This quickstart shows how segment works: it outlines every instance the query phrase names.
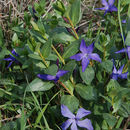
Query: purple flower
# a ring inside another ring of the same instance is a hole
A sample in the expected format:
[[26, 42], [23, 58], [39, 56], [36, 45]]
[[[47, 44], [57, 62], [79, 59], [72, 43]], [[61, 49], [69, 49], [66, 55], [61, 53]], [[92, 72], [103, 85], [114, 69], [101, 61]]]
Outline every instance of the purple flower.
[[125, 18], [123, 21], [122, 19], [122, 23], [125, 24], [126, 22]]
[[[18, 63], [18, 62], [15, 57], [13, 57], [10, 53], [10, 57], [8, 58], [3, 59], [3, 60], [10, 61], [10, 62], [7, 68], [9, 68], [12, 64], [14, 62]], [[11, 53], [16, 56], [18, 57], [19, 55], [15, 52], [14, 48]]]
[[82, 128], [85, 128], [89, 130], [93, 130], [93, 127], [90, 120], [89, 119], [79, 120], [82, 118], [90, 114], [91, 114], [91, 112], [82, 108], [79, 109], [76, 115], [76, 116], [69, 110], [67, 106], [63, 105], [61, 105], [61, 112], [64, 117], [68, 117], [69, 119], [65, 122], [63, 123], [61, 127], [63, 129], [61, 130], [66, 130], [71, 124], [71, 130], [78, 130], [77, 125]]
[[81, 53], [79, 53], [70, 57], [70, 59], [76, 59], [74, 60], [78, 61], [82, 60], [82, 72], [84, 72], [88, 65], [90, 61], [90, 59], [95, 60], [101, 62], [101, 60], [98, 54], [96, 53], [92, 53], [94, 48], [94, 43], [93, 43], [87, 47], [84, 40], [82, 40], [80, 45], [80, 49]]
[[56, 76], [45, 74], [38, 74], [37, 76], [42, 79], [45, 80], [52, 80], [56, 82], [60, 79], [59, 78], [69, 72], [64, 70], [59, 70], [56, 74]]
[[107, 12], [118, 11], [118, 10], [114, 5], [115, 0], [108, 0], [108, 3], [106, 0], [102, 0], [102, 5], [103, 5], [105, 6], [101, 8], [97, 8], [95, 9], [104, 10], [105, 11], [104, 16]]
[[113, 70], [111, 77], [112, 79], [117, 80], [119, 78], [124, 79], [128, 78], [127, 77], [128, 72], [124, 73], [122, 73], [124, 66], [124, 65], [121, 66], [117, 72], [117, 70], [115, 66], [115, 64]]
[[116, 54], [121, 53], [122, 53], [126, 52], [128, 55], [129, 61], [130, 59], [130, 46], [127, 46], [127, 48], [124, 48], [114, 53], [118, 53]]

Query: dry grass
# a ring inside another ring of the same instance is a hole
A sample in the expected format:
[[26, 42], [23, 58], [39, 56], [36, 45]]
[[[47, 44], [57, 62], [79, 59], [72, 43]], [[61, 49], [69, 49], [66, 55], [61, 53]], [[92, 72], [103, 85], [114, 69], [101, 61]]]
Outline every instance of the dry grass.
[[[14, 19], [19, 18], [19, 20], [23, 20], [24, 12], [24, 11], [28, 11], [28, 5], [32, 5], [33, 7], [35, 1], [36, 2], [40, 2], [37, 0], [0, 0], [0, 24], [4, 32], [4, 34], [6, 37], [6, 41], [7, 41], [11, 38], [10, 33], [10, 28], [8, 27], [8, 23], [12, 23], [12, 20], [16, 20]], [[95, 3], [96, 5], [98, 0], [82, 0], [82, 9], [84, 13], [83, 12], [83, 17], [79, 25], [79, 27], [85, 30], [82, 31], [86, 32], [87, 30], [87, 28], [83, 28], [87, 26], [86, 25], [90, 23], [91, 18], [95, 17], [94, 13], [93, 12], [95, 7]], [[46, 12], [43, 16], [44, 18], [46, 14], [51, 11], [52, 5], [53, 4], [49, 4], [54, 2], [57, 0], [47, 0]], [[66, 5], [66, 0], [63, 0]]]

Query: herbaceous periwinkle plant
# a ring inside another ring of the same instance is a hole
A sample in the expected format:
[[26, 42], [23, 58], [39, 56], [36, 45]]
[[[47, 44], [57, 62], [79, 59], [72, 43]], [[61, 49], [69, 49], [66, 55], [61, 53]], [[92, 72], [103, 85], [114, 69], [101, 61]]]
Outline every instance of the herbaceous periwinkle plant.
[[[30, 129], [34, 128], [39, 129], [60, 129], [64, 130], [69, 129], [73, 130], [80, 129], [96, 130], [101, 129], [105, 130], [120, 129], [124, 129], [128, 126], [127, 122], [128, 122], [130, 112], [129, 109], [129, 98], [130, 90], [129, 86], [130, 76], [129, 72], [130, 68], [129, 66], [130, 62], [129, 56], [130, 40], [129, 42], [130, 34], [130, 7], [129, 2], [119, 2], [112, 0], [102, 0], [101, 3], [105, 7], [100, 8], [96, 5], [95, 11], [99, 13], [97, 9], [105, 11], [105, 14], [96, 14], [100, 18], [99, 23], [103, 17], [103, 22], [98, 25], [96, 30], [94, 31], [91, 22], [88, 30], [86, 33], [82, 33], [82, 29], [78, 27], [82, 19], [81, 2], [83, 1], [78, 0], [66, 1], [66, 7], [63, 1], [59, 0], [52, 3], [52, 12], [47, 13], [45, 9], [45, 1], [41, 0], [39, 3], [35, 3], [33, 7], [29, 6], [29, 13], [25, 13], [23, 21], [12, 28], [14, 32], [11, 45], [14, 51], [10, 52], [5, 46], [0, 44], [2, 49], [1, 63], [0, 65], [6, 69], [2, 73], [2, 77], [6, 79], [9, 82], [0, 82], [5, 88], [5, 97], [3, 96], [7, 101], [21, 103], [20, 107], [15, 107], [16, 113], [20, 113], [20, 121], [21, 125], [19, 127], [22, 129]], [[126, 22], [122, 23], [122, 19], [126, 19]], [[121, 35], [126, 37], [125, 42]], [[13, 109], [8, 109], [12, 112], [13, 112]], [[7, 97], [11, 95], [11, 99]], [[8, 61], [10, 61], [9, 66]]]

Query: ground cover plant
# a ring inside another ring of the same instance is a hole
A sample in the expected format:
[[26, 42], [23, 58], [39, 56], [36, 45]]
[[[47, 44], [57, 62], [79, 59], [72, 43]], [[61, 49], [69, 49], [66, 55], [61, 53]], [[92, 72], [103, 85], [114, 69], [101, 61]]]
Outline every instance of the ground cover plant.
[[24, 11], [23, 17], [14, 18], [10, 21], [10, 14], [9, 17], [7, 27], [12, 30], [8, 32], [12, 39], [8, 39], [6, 35], [5, 30], [0, 27], [0, 106], [0, 129], [3, 130], [52, 130], [64, 130], [68, 129], [75, 130], [79, 129], [96, 130], [122, 130], [130, 129], [129, 125], [130, 117], [130, 34], [130, 4], [129, 0], [108, 0], [95, 1], [94, 6], [89, 8], [94, 11], [88, 25], [86, 23], [85, 31], [81, 26], [84, 14], [84, 8], [88, 7], [82, 4], [86, 1], [78, 0], [60, 0], [50, 1], [40, 0], [34, 2], [32, 6], [31, 3]]

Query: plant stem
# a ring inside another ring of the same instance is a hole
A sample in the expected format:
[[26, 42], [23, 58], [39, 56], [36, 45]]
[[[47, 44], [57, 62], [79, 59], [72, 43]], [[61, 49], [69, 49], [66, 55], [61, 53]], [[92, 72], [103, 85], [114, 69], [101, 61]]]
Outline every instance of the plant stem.
[[79, 37], [77, 33], [71, 20], [68, 16], [67, 19], [68, 19], [74, 33], [75, 33], [76, 39], [79, 39]]
[[74, 96], [66, 86], [59, 80], [58, 79], [58, 83], [65, 88], [68, 93], [72, 96]]
[[59, 53], [53, 45], [51, 45], [52, 48], [56, 53], [64, 65], [65, 65], [65, 62], [61, 55]]
[[41, 53], [39, 49], [38, 52], [44, 63], [47, 68], [49, 67], [45, 60], [45, 59]]

